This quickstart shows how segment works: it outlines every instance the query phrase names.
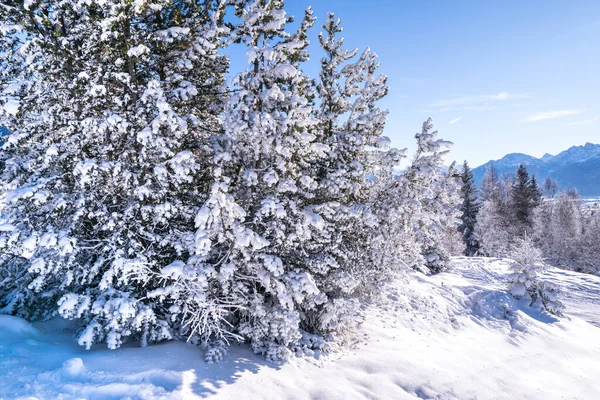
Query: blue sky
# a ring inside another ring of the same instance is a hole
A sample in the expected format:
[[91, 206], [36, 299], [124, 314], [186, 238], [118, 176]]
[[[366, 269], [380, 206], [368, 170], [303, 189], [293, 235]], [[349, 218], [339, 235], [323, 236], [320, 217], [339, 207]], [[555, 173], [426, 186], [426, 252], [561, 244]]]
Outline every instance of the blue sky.
[[317, 35], [328, 11], [334, 11], [342, 20], [346, 47], [369, 48], [378, 53], [382, 64], [381, 71], [389, 76], [390, 94], [382, 105], [390, 110], [386, 133], [397, 147], [411, 147], [414, 133], [418, 131], [423, 120], [431, 115], [442, 138], [453, 141], [452, 159], [467, 159], [473, 167], [509, 153], [520, 152], [540, 157], [545, 153], [555, 154], [573, 145], [581, 145], [587, 142], [600, 143], [600, 0], [505, 0], [501, 1], [387, 0], [287, 0], [286, 10], [300, 19], [306, 6], [311, 5], [318, 19], [311, 36], [313, 58], [305, 70], [316, 77], [319, 58]]

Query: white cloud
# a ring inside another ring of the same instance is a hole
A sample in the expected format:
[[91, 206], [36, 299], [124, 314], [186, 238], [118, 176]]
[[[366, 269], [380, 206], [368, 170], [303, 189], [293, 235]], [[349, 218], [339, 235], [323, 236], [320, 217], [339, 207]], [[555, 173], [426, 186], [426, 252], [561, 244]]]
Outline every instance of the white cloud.
[[578, 121], [569, 123], [569, 125], [575, 125], [586, 124], [590, 124], [596, 121], [600, 120], [600, 117], [595, 117], [581, 121]]
[[428, 106], [435, 109], [438, 111], [447, 111], [459, 109], [471, 110], [482, 109], [490, 109], [495, 108], [490, 104], [493, 103], [528, 97], [526, 94], [513, 94], [506, 92], [501, 92], [497, 94], [481, 95], [477, 95], [457, 97], [441, 100], [432, 103]]
[[459, 116], [461, 117], [458, 117], [450, 121], [449, 122], [450, 126], [451, 125], [461, 120], [462, 118], [463, 120], [463, 116]]
[[494, 96], [493, 94], [491, 97], [492, 99], [501, 100], [505, 100], [509, 98], [510, 97], [509, 93], [505, 92], [502, 92], [497, 95]]
[[533, 122], [551, 119], [559, 118], [578, 114], [583, 112], [586, 110], [556, 110], [558, 111], [542, 112], [536, 113], [531, 115], [524, 120], [527, 122]]

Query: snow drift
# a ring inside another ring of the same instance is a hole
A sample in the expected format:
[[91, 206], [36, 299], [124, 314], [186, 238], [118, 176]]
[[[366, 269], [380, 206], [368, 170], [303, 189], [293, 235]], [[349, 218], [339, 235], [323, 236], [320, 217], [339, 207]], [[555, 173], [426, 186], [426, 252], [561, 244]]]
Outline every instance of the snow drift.
[[173, 399], [217, 398], [280, 399], [407, 399], [416, 398], [439, 399], [537, 399], [560, 398], [595, 399], [600, 391], [597, 373], [600, 369], [600, 345], [597, 339], [600, 332], [600, 277], [550, 268], [545, 273], [545, 278], [553, 280], [566, 292], [566, 316], [560, 319], [530, 308], [526, 302], [516, 300], [506, 292], [505, 282], [510, 263], [507, 259], [456, 258], [451, 271], [428, 277], [416, 272], [395, 281], [381, 294], [383, 305], [372, 305], [368, 310], [367, 319], [357, 334], [355, 348], [333, 358], [320, 356], [297, 358], [285, 364], [269, 363], [245, 346], [235, 346], [220, 364], [207, 365], [200, 349], [189, 344], [169, 342], [144, 348], [125, 347], [112, 351], [99, 347], [86, 351], [73, 342], [74, 332], [66, 321], [58, 320], [31, 325], [18, 318], [1, 315], [0, 323], [0, 398]]

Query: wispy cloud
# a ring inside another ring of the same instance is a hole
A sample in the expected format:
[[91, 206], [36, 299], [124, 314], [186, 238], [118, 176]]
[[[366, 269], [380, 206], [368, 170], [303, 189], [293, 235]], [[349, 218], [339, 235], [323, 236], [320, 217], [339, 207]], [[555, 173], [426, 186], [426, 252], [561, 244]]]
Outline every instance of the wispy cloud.
[[558, 111], [541, 112], [533, 114], [529, 116], [524, 120], [527, 122], [534, 122], [539, 121], [559, 118], [579, 114], [586, 110], [556, 110]]
[[600, 117], [594, 117], [582, 121], [578, 121], [569, 123], [569, 125], [575, 125], [586, 124], [590, 124], [596, 121], [600, 120]]
[[506, 92], [501, 92], [497, 94], [481, 95], [474, 95], [450, 98], [434, 102], [429, 104], [429, 107], [441, 112], [442, 111], [448, 111], [460, 109], [469, 110], [486, 110], [495, 108], [494, 104], [509, 100], [528, 97], [526, 94], [513, 94]]
[[459, 116], [461, 117], [458, 117], [450, 121], [449, 122], [450, 126], [451, 125], [461, 120], [462, 118], [463, 120], [463, 116]]

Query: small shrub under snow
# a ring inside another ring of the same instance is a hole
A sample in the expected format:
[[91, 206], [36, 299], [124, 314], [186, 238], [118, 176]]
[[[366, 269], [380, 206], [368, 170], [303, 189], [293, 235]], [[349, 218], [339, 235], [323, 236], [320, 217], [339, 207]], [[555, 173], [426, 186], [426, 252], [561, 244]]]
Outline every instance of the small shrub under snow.
[[530, 299], [530, 305], [535, 305], [555, 315], [562, 315], [565, 306], [558, 299], [560, 294], [560, 290], [557, 285], [549, 282], [545, 282], [539, 279], [539, 273], [545, 269], [540, 250], [535, 248], [531, 240], [526, 237], [517, 241], [511, 255], [514, 261], [509, 279], [510, 292], [516, 299]]

